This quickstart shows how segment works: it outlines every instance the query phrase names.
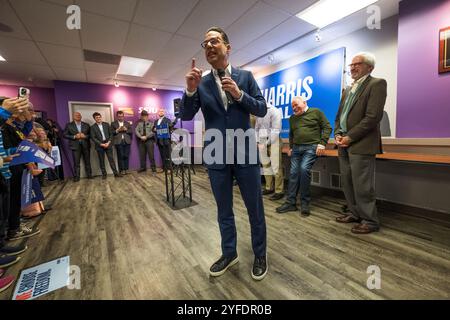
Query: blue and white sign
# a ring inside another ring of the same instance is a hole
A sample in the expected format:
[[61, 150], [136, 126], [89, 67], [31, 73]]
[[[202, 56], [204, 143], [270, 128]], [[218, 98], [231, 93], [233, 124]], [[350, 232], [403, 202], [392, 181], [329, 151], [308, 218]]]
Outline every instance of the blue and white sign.
[[288, 139], [289, 131], [289, 119], [293, 112], [291, 104], [293, 96], [302, 96], [307, 102], [309, 107], [318, 108], [323, 111], [333, 127], [340, 101], [344, 74], [345, 52], [345, 48], [340, 48], [333, 51], [326, 53], [284, 70], [275, 73], [257, 80], [259, 86], [266, 101], [278, 108], [282, 109], [283, 116], [282, 137]]
[[44, 151], [35, 144], [28, 141], [24, 140], [19, 145], [16, 152], [20, 156], [15, 157], [10, 164], [12, 166], [27, 163], [34, 162], [43, 164], [51, 168], [55, 168], [55, 162], [53, 158], [52, 158]]
[[22, 271], [14, 292], [13, 300], [32, 300], [48, 293], [67, 286], [69, 282], [70, 262], [70, 258], [66, 256], [38, 266]]

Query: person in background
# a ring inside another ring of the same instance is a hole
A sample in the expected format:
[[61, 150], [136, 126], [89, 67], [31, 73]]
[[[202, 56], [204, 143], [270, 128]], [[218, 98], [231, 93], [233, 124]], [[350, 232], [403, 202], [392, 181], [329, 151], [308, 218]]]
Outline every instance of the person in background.
[[265, 180], [265, 188], [262, 194], [265, 195], [273, 194], [270, 198], [270, 200], [275, 201], [284, 198], [284, 175], [282, 163], [282, 142], [280, 137], [282, 125], [282, 114], [281, 110], [267, 103], [267, 115], [263, 118], [256, 117], [255, 129], [257, 138], [258, 147], [260, 154], [260, 158], [266, 162], [266, 164], [263, 163], [263, 168]]
[[171, 168], [171, 134], [173, 130], [174, 124], [169, 118], [165, 117], [165, 109], [160, 109], [158, 113], [159, 119], [156, 121], [153, 129], [156, 134], [156, 140], [159, 150], [164, 170], [167, 170]]
[[137, 171], [140, 173], [147, 171], [147, 162], [146, 157], [148, 153], [148, 155], [152, 172], [154, 175], [156, 172], [156, 167], [154, 155], [155, 138], [154, 127], [154, 123], [149, 120], [147, 111], [143, 110], [141, 113], [141, 117], [135, 129], [139, 151], [140, 161], [140, 169]]
[[375, 172], [376, 154], [382, 153], [382, 144], [380, 127], [387, 95], [387, 83], [384, 79], [372, 77], [371, 74], [375, 67], [375, 58], [372, 54], [363, 52], [356, 55], [349, 66], [353, 82], [352, 86], [346, 89], [343, 94], [335, 122], [335, 142], [338, 147], [340, 169], [343, 188], [349, 212], [335, 219], [340, 223], [357, 223], [350, 231], [357, 234], [366, 234], [377, 231], [381, 228], [376, 206], [375, 181]]
[[10, 150], [5, 149], [3, 137], [3, 127], [7, 120], [11, 117], [13, 113], [22, 113], [28, 106], [28, 99], [14, 99], [0, 98], [0, 184], [0, 292], [4, 291], [14, 283], [15, 277], [11, 275], [6, 275], [5, 277], [6, 272], [3, 268], [16, 264], [20, 259], [19, 255], [27, 250], [27, 246], [23, 245], [13, 246], [6, 246], [6, 233], [8, 229], [10, 208], [10, 195], [11, 191], [10, 187], [11, 173], [9, 169], [9, 164], [17, 154], [12, 154]]
[[111, 123], [111, 127], [113, 132], [113, 143], [115, 147], [117, 152], [118, 164], [119, 172], [123, 175], [127, 174], [129, 169], [129, 162], [130, 148], [132, 137], [132, 126], [130, 122], [124, 120], [124, 112], [119, 110], [116, 114], [117, 120]]
[[102, 178], [105, 180], [107, 177], [107, 172], [105, 166], [105, 154], [107, 155], [108, 161], [113, 172], [116, 178], [121, 178], [122, 176], [117, 170], [113, 156], [112, 141], [113, 136], [111, 128], [109, 124], [102, 121], [102, 117], [100, 113], [97, 112], [93, 114], [95, 122], [91, 127], [91, 138], [95, 144], [95, 148], [97, 152], [101, 171], [102, 173]]
[[284, 204], [276, 209], [277, 213], [282, 213], [298, 210], [296, 205], [298, 192], [300, 189], [301, 199], [301, 214], [305, 216], [310, 216], [310, 211], [311, 193], [310, 189], [311, 181], [311, 170], [318, 157], [323, 155], [332, 129], [330, 124], [324, 113], [319, 108], [310, 108], [301, 96], [292, 98], [292, 108], [294, 113], [289, 120], [289, 137], [291, 164], [287, 198]]
[[[20, 222], [21, 204], [21, 183], [23, 171], [27, 168], [25, 164], [21, 164], [8, 167], [11, 174], [10, 183], [10, 206], [8, 218], [8, 225], [7, 240], [11, 241], [31, 237], [37, 235], [41, 231], [37, 228], [31, 228]], [[15, 154], [19, 145], [33, 129], [32, 115], [29, 110], [29, 104], [27, 99], [26, 102], [26, 107], [24, 107], [19, 111], [11, 114], [11, 116], [2, 127], [3, 143], [4, 147], [8, 155]], [[24, 101], [19, 99], [18, 101]]]
[[75, 171], [73, 179], [75, 183], [76, 182], [80, 181], [80, 167], [81, 157], [83, 157], [86, 173], [88, 179], [92, 179], [92, 172], [90, 160], [90, 127], [88, 123], [82, 121], [82, 115], [78, 112], [73, 112], [73, 121], [67, 124], [64, 131], [64, 138], [69, 140], [69, 145], [73, 155], [74, 167]]

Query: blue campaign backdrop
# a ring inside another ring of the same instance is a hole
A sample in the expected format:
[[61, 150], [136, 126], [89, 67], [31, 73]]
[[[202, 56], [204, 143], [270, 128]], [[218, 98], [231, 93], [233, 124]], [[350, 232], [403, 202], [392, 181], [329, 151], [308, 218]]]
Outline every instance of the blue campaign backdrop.
[[288, 138], [289, 130], [289, 118], [292, 114], [291, 102], [293, 97], [298, 96], [302, 96], [307, 102], [309, 107], [319, 108], [323, 111], [334, 128], [334, 120], [338, 110], [341, 96], [344, 72], [345, 54], [345, 48], [339, 48], [316, 57], [294, 66], [277, 72], [263, 78], [257, 80], [259, 86], [267, 102], [277, 107], [282, 109], [283, 117], [282, 138]]

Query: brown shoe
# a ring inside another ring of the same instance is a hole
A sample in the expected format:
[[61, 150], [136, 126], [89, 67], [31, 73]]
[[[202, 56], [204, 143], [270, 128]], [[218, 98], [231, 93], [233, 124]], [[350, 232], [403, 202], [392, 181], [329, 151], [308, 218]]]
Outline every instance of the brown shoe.
[[360, 221], [360, 219], [358, 219], [350, 215], [341, 215], [343, 216], [336, 217], [336, 221], [340, 223], [359, 223]]
[[367, 234], [378, 231], [379, 229], [375, 227], [372, 227], [366, 224], [358, 224], [351, 229], [351, 232], [357, 234]]

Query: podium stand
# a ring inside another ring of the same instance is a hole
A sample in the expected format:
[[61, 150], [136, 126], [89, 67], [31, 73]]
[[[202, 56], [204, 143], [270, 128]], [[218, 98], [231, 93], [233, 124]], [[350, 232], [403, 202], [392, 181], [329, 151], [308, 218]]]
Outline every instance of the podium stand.
[[186, 165], [183, 161], [179, 161], [179, 164], [175, 164], [173, 159], [169, 165], [167, 165], [164, 171], [165, 175], [166, 193], [166, 202], [170, 205], [172, 209], [181, 209], [189, 207], [193, 205], [192, 196], [191, 171], [191, 165], [187, 164]]

